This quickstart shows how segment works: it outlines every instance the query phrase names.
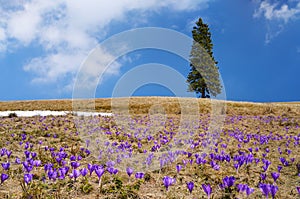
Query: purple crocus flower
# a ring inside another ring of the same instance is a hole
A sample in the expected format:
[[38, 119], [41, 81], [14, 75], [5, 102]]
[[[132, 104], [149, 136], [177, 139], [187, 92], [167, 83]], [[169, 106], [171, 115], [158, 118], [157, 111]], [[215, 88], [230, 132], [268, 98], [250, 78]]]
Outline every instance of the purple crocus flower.
[[61, 164], [62, 158], [63, 157], [56, 157], [56, 161], [60, 164]]
[[114, 170], [114, 168], [112, 167], [108, 167], [106, 170], [111, 174], [113, 174]]
[[281, 157], [279, 158], [281, 162], [284, 166], [288, 166], [289, 164], [289, 162], [283, 157]]
[[118, 169], [112, 168], [114, 167], [110, 167], [106, 169], [108, 170], [107, 171], [111, 174], [117, 174], [118, 173]]
[[247, 196], [248, 196], [254, 192], [254, 188], [250, 188], [248, 185], [246, 188], [246, 192]]
[[199, 166], [199, 164], [205, 164], [206, 162], [206, 160], [202, 157], [198, 157], [196, 158], [196, 162]]
[[70, 167], [66, 166], [64, 168], [63, 166], [65, 174], [69, 172], [68, 171], [70, 170]]
[[300, 196], [300, 187], [296, 187], [297, 190]]
[[55, 181], [57, 177], [57, 173], [56, 169], [52, 170], [54, 169], [50, 169], [47, 173], [49, 179], [51, 180], [51, 178], [54, 182]]
[[76, 180], [80, 175], [81, 174], [79, 170], [73, 169], [72, 175], [71, 173], [70, 175], [71, 179], [72, 177]]
[[0, 151], [0, 155], [1, 157], [5, 155], [6, 153], [6, 148], [2, 148]]
[[10, 177], [8, 176], [10, 175], [8, 175], [4, 173], [2, 173], [1, 176], [1, 184]]
[[211, 167], [215, 170], [219, 170], [220, 168], [220, 166], [216, 163], [213, 161], [210, 162]]
[[26, 138], [26, 134], [21, 134], [23, 142]]
[[278, 166], [278, 172], [282, 172], [281, 171], [283, 167], [282, 166]]
[[265, 160], [264, 162], [267, 167], [268, 167], [272, 164], [271, 163], [269, 160]]
[[272, 171], [271, 175], [274, 180], [275, 183], [278, 178], [279, 178], [280, 174], [281, 173], [273, 172]]
[[281, 155], [282, 153], [280, 146], [279, 148], [278, 146], [278, 151]]
[[82, 156], [78, 155], [77, 158], [78, 161], [82, 160]]
[[267, 184], [260, 184], [259, 187], [264, 195], [266, 196], [267, 199], [270, 191], [270, 186]]
[[239, 192], [244, 192], [248, 186], [244, 184], [239, 184], [238, 183], [237, 188]]
[[8, 151], [7, 149], [6, 154], [9, 159], [12, 153], [12, 151]]
[[30, 151], [24, 151], [25, 157], [28, 158], [30, 157]]
[[10, 163], [8, 162], [6, 163], [2, 163], [2, 166], [4, 170], [8, 170], [10, 166]]
[[31, 170], [32, 172], [33, 166], [28, 163], [26, 160], [24, 163], [23, 161], [23, 166], [25, 170], [29, 173]]
[[105, 170], [103, 167], [97, 165], [97, 168], [95, 165], [95, 172], [97, 175], [99, 179], [100, 179], [103, 174], [104, 174]]
[[15, 162], [17, 164], [21, 164], [21, 162], [20, 158], [16, 157]]
[[34, 166], [39, 167], [41, 164], [41, 160], [34, 160], [33, 163]]
[[186, 166], [188, 162], [186, 159], [183, 159], [182, 161], [185, 167], [186, 167]]
[[86, 149], [85, 152], [87, 155], [88, 157], [91, 153], [90, 150]]
[[129, 177], [132, 175], [133, 171], [133, 169], [129, 167], [126, 169], [126, 171]]
[[60, 168], [58, 169], [59, 179], [63, 180], [61, 179], [65, 179], [65, 176], [68, 170], [64, 167], [62, 168]]
[[80, 171], [80, 172], [82, 176], [86, 176], [88, 172], [89, 171], [85, 168], [82, 168]]
[[237, 172], [240, 165], [237, 163], [235, 165], [234, 163], [235, 170], [236, 168]]
[[170, 186], [175, 183], [175, 179], [168, 176], [164, 176], [163, 181], [164, 185], [166, 188], [167, 191], [169, 187]]
[[247, 184], [238, 184], [237, 187], [238, 191], [241, 192], [246, 192], [247, 196], [248, 196], [254, 192], [254, 189], [249, 187]]
[[138, 172], [135, 174], [135, 178], [140, 179], [142, 179], [144, 177], [144, 173], [140, 172]]
[[32, 158], [27, 158], [26, 160], [32, 167], [34, 160]]
[[262, 180], [265, 180], [267, 176], [266, 175], [265, 173], [261, 173], [260, 175]]
[[72, 155], [70, 158], [71, 161], [76, 161], [76, 156]]
[[96, 175], [97, 174], [99, 181], [98, 185], [100, 188], [101, 184], [102, 178], [101, 178], [105, 171], [105, 170], [101, 164], [101, 166], [97, 165], [94, 165], [95, 171]]
[[49, 164], [45, 164], [44, 167], [45, 172], [49, 170], [53, 167], [53, 164], [51, 163], [47, 163]]
[[187, 183], [187, 187], [190, 193], [192, 193], [192, 191], [194, 187], [194, 183], [192, 181]]
[[225, 187], [229, 187], [233, 186], [233, 185], [235, 181], [235, 177], [233, 176], [229, 176], [231, 177], [226, 176], [223, 180], [223, 183]]
[[270, 185], [270, 192], [273, 199], [274, 199], [276, 194], [278, 190], [278, 186]]
[[205, 193], [206, 193], [208, 197], [209, 199], [212, 192], [212, 189], [210, 185], [211, 184], [202, 184], [202, 187]]
[[109, 167], [113, 167], [115, 164], [115, 162], [113, 161], [108, 161], [107, 163], [106, 161], [106, 166]]
[[25, 174], [24, 175], [24, 180], [26, 184], [27, 184], [31, 182], [33, 178], [33, 174], [29, 173]]
[[284, 164], [286, 160], [285, 159], [284, 157], [279, 157], [280, 160], [282, 164]]
[[79, 167], [80, 165], [80, 163], [78, 162], [71, 162], [71, 166], [75, 169]]
[[89, 163], [88, 164], [88, 169], [90, 172], [90, 176], [95, 169], [95, 166]]
[[38, 155], [37, 154], [36, 152], [31, 152], [31, 157], [34, 158]]
[[260, 161], [260, 159], [259, 158], [255, 158], [255, 162], [257, 165]]
[[266, 172], [268, 168], [268, 166], [267, 165], [263, 165], [263, 167], [262, 167], [264, 172]]
[[179, 173], [182, 168], [182, 165], [176, 165], [177, 174], [178, 173]]

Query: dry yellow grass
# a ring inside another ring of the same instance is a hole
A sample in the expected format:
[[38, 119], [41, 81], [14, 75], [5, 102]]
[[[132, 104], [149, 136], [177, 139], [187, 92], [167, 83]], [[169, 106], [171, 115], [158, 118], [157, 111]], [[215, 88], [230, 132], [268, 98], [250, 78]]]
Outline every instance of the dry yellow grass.
[[[95, 174], [89, 178], [89, 183], [93, 189], [88, 193], [82, 192], [82, 186], [87, 183], [83, 177], [76, 182], [68, 178], [64, 181], [49, 182], [46, 186], [39, 181], [42, 177], [39, 173], [44, 173], [42, 167], [35, 171], [36, 179], [32, 190], [33, 194], [41, 188], [43, 195], [40, 197], [57, 198], [127, 198], [131, 195], [135, 198], [202, 198], [206, 197], [201, 187], [201, 183], [212, 183], [214, 198], [224, 198], [224, 192], [217, 187], [224, 177], [232, 175], [237, 178], [237, 183], [246, 183], [255, 188], [255, 191], [250, 198], [262, 198], [261, 193], [257, 187], [262, 169], [263, 163], [244, 165], [237, 172], [233, 166], [233, 163], [219, 162], [221, 169], [216, 171], [208, 164], [199, 165], [195, 163], [189, 163], [178, 174], [175, 168], [177, 164], [182, 164], [183, 159], [187, 160], [186, 156], [180, 156], [175, 162], [158, 171], [148, 172], [148, 177], [142, 180], [139, 189], [132, 189], [140, 182], [133, 177], [129, 178], [124, 171], [120, 171], [117, 177], [113, 179], [107, 172], [103, 177], [103, 189], [101, 193], [98, 189], [98, 182]], [[300, 123], [300, 103], [261, 103], [222, 101], [212, 101], [208, 99], [177, 98], [167, 97], [135, 97], [129, 99], [129, 111], [135, 118], [140, 114], [142, 118], [149, 112], [167, 113], [173, 120], [173, 125], [166, 123], [163, 130], [178, 132], [179, 120], [182, 113], [181, 106], [187, 107], [187, 113], [193, 113], [195, 108], [194, 104], [198, 104], [201, 120], [210, 122], [208, 113], [212, 110], [213, 103], [224, 105], [222, 112], [227, 114], [222, 130], [226, 135], [222, 133], [219, 140], [219, 152], [223, 150], [232, 157], [242, 151], [248, 153], [248, 147], [260, 147], [259, 151], [253, 153], [256, 158], [262, 159], [267, 147], [271, 151], [266, 157], [273, 162], [268, 171], [267, 183], [273, 183], [270, 173], [277, 170], [276, 166], [280, 164], [277, 149], [279, 145], [283, 151], [286, 147], [286, 139], [277, 141], [270, 139], [269, 143], [262, 145], [254, 144], [255, 138], [248, 143], [243, 143], [240, 150], [238, 146], [240, 142], [228, 134], [238, 129], [245, 135], [258, 134], [263, 136], [278, 135], [285, 137], [298, 135], [300, 128], [296, 128]], [[23, 118], [19, 117], [13, 118], [2, 118], [0, 129], [0, 146], [14, 151], [13, 157], [22, 156], [24, 149], [19, 143], [21, 134], [26, 132], [29, 141], [35, 144], [33, 151], [37, 151], [40, 158], [45, 162], [52, 161], [50, 153], [38, 149], [38, 141], [43, 140], [43, 146], [49, 145], [58, 149], [62, 146], [69, 145], [65, 150], [70, 154], [77, 154], [76, 149], [80, 154], [79, 147], [85, 147], [85, 142], [74, 133], [78, 131], [74, 122], [78, 118], [71, 114], [66, 116], [46, 117], [42, 122], [40, 117]], [[72, 100], [41, 100], [39, 101], [26, 101], [0, 102], [0, 111], [9, 110], [57, 110], [72, 111]], [[295, 163], [283, 169], [277, 184], [280, 189], [275, 198], [297, 198], [295, 186], [300, 185], [300, 181], [296, 174], [296, 164], [300, 159], [299, 147], [291, 145], [292, 155], [295, 159]], [[118, 98], [116, 99], [99, 99], [84, 101], [76, 101], [88, 106], [79, 107], [81, 111], [87, 109], [95, 103], [96, 111], [102, 112], [127, 111], [126, 98]], [[10, 172], [17, 176], [9, 178], [1, 187], [0, 192], [0, 198], [20, 198], [23, 193], [20, 187], [19, 182], [22, 177], [19, 171], [20, 165], [12, 165]], [[142, 153], [143, 149], [150, 150], [152, 144], [142, 140], [143, 147], [139, 150], [135, 139], [123, 136], [119, 138], [115, 133], [122, 128], [116, 128], [116, 120], [99, 117], [98, 125], [105, 129], [109, 129], [112, 133], [111, 139], [119, 142], [121, 138], [130, 141], [136, 153]], [[165, 174], [176, 178], [176, 184], [166, 191], [162, 183], [162, 178]], [[195, 181], [195, 188], [192, 194], [187, 193], [186, 185], [189, 181]], [[82, 167], [95, 160], [90, 156], [81, 161]], [[144, 118], [142, 124], [138, 124], [137, 128], [146, 129], [148, 118]], [[187, 151], [201, 154], [204, 149], [200, 147], [193, 149], [187, 149]], [[114, 188], [119, 180], [124, 184], [118, 189]], [[246, 195], [240, 195], [234, 189], [235, 197], [242, 198]], [[197, 129], [197, 133], [205, 134], [203, 127]], [[163, 131], [153, 133], [153, 137], [158, 137]], [[227, 148], [222, 148], [221, 143], [227, 143]], [[237, 119], [240, 114], [244, 116], [241, 120]], [[285, 151], [282, 156], [289, 158]], [[58, 135], [58, 139], [53, 137], [54, 133]], [[6, 159], [0, 157], [1, 161], [6, 161]], [[280, 115], [282, 119], [275, 119]], [[12, 137], [12, 133], [19, 136]], [[290, 129], [287, 134], [286, 127]], [[52, 127], [46, 130], [46, 126]], [[125, 131], [121, 133], [131, 133]], [[199, 140], [199, 136], [194, 138]], [[289, 120], [281, 120], [285, 118]]]
[[[130, 98], [116, 98], [112, 99], [110, 98], [86, 100], [87, 101], [81, 100], [83, 107], [78, 107], [82, 110], [91, 110], [95, 105], [95, 111], [102, 112], [111, 112], [121, 110], [127, 110], [128, 108], [124, 102], [124, 100], [129, 100], [129, 112], [135, 114], [147, 114], [152, 106], [162, 106], [157, 108], [159, 109], [162, 107], [167, 114], [181, 114], [181, 106], [183, 102], [192, 112], [195, 106], [190, 106], [188, 105], [198, 103], [199, 107], [199, 112], [203, 113], [207, 113], [211, 111], [212, 103], [211, 99], [182, 98], [170, 97], [132, 97]], [[226, 115], [263, 115], [270, 114], [279, 115], [300, 116], [300, 102], [294, 102], [290, 103], [286, 102], [278, 103], [259, 103], [245, 102], [223, 101], [219, 101], [226, 110]], [[72, 105], [73, 101], [69, 98], [64, 100], [43, 100], [21, 101], [0, 102], [0, 111], [11, 110], [9, 111], [24, 110], [47, 110], [68, 111], [72, 111], [73, 107]], [[77, 106], [79, 105], [78, 101], [75, 101]], [[88, 101], [89, 106], [86, 107]]]

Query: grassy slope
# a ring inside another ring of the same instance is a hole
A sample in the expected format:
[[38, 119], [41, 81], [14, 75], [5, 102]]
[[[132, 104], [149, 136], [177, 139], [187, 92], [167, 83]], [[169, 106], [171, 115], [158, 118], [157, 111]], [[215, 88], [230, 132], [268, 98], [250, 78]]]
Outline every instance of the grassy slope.
[[[279, 115], [286, 114], [292, 116], [299, 116], [300, 112], [300, 102], [286, 103], [287, 102], [273, 103], [257, 103], [247, 102], [219, 101], [225, 105], [226, 110], [226, 114], [231, 115], [261, 115], [272, 114]], [[130, 109], [131, 113], [140, 114], [147, 114], [152, 105], [158, 105], [162, 106], [168, 114], [179, 114], [181, 109], [180, 104], [182, 99], [188, 104], [194, 103], [198, 103], [199, 107], [201, 113], [208, 113], [211, 109], [211, 101], [208, 99], [181, 98], [165, 97], [134, 97], [129, 99]], [[36, 101], [18, 101], [0, 102], [0, 111], [11, 110], [9, 111], [18, 110], [48, 110], [67, 111], [71, 111], [73, 107], [72, 106], [73, 100], [38, 100]], [[110, 99], [108, 98], [106, 99], [97, 99], [89, 101], [89, 104], [92, 105], [95, 105], [95, 110], [101, 112], [112, 112], [112, 105], [117, 107], [117, 109], [126, 109], [126, 105], [122, 104], [125, 98]], [[94, 108], [91, 106], [91, 110]], [[193, 106], [189, 108], [194, 108]]]
[[[259, 175], [263, 164], [260, 162], [256, 167], [254, 163], [247, 167], [244, 164], [237, 174], [231, 163], [220, 163], [221, 170], [217, 171], [213, 170], [208, 164], [205, 165], [189, 164], [178, 174], [176, 173], [175, 164], [182, 164], [182, 157], [170, 166], [166, 167], [160, 172], [150, 172], [148, 176], [141, 185], [138, 191], [133, 188], [133, 195], [137, 194], [141, 198], [185, 198], [189, 197], [198, 198], [206, 198], [201, 188], [201, 183], [211, 183], [213, 187], [214, 198], [223, 198], [224, 194], [218, 189], [217, 184], [221, 182], [223, 177], [227, 175], [234, 175], [237, 179], [237, 183], [247, 183], [254, 188], [260, 180]], [[294, 127], [300, 123], [300, 103], [260, 103], [238, 102], [226, 102], [226, 110], [227, 118], [222, 130], [227, 132], [239, 129], [245, 134], [257, 133], [268, 136], [272, 132], [283, 136], [287, 135], [285, 129], [287, 126], [291, 129], [288, 135], [296, 136], [300, 131]], [[66, 118], [57, 116], [54, 123], [50, 117], [41, 123], [39, 117], [27, 118], [6, 118], [1, 121], [2, 125], [0, 129], [1, 138], [0, 145], [14, 151], [13, 157], [22, 155], [23, 149], [18, 144], [19, 138], [10, 136], [11, 133], [18, 135], [24, 131], [33, 137], [30, 143], [37, 143], [38, 140], [43, 140], [43, 145], [55, 146], [57, 148], [64, 145], [73, 146], [66, 150], [74, 154], [74, 150], [77, 146], [79, 138], [75, 136], [76, 129], [72, 121], [74, 116], [68, 115]], [[97, 190], [97, 179], [95, 175], [91, 178], [89, 182], [93, 188], [89, 194], [82, 193], [82, 187], [86, 183], [81, 177], [76, 184], [71, 180], [63, 182], [57, 181], [49, 184], [42, 192], [45, 194], [50, 194], [55, 197], [54, 193], [58, 193], [62, 198], [94, 198], [107, 196], [109, 198], [113, 198], [120, 197], [121, 193], [130, 195], [131, 191], [128, 191], [128, 187], [133, 187], [139, 182], [132, 179], [130, 181], [125, 173], [117, 174], [122, 181], [123, 187], [118, 191], [112, 191], [117, 182], [107, 174], [103, 176], [103, 190], [108, 191], [100, 193]], [[175, 98], [149, 97], [146, 98], [138, 97], [130, 99], [130, 111], [132, 115], [141, 114], [145, 115], [150, 110], [152, 105], [159, 106], [163, 106], [168, 115], [175, 116], [180, 116], [180, 108], [179, 99]], [[30, 101], [0, 102], [0, 110], [72, 110], [72, 100], [44, 100], [42, 101]], [[277, 184], [281, 190], [277, 193], [277, 198], [296, 198], [295, 186], [300, 186], [299, 177], [296, 176], [296, 168], [294, 163], [292, 166], [284, 168]], [[276, 171], [276, 165], [280, 164], [278, 159], [279, 155], [276, 151], [278, 146], [285, 150], [285, 139], [279, 142], [271, 140], [267, 145], [260, 146], [260, 151], [254, 153], [255, 157], [262, 158], [265, 149], [269, 148], [271, 152], [267, 157], [273, 162], [268, 172], [267, 182], [271, 184], [272, 180], [269, 173]], [[7, 197], [20, 196], [20, 192], [19, 179], [10, 178], [0, 189], [0, 196]], [[211, 109], [211, 105], [210, 100], [204, 99], [184, 99], [185, 104], [198, 103], [203, 121], [207, 118], [207, 114]], [[237, 154], [239, 141], [227, 135], [221, 135], [221, 137], [228, 146], [225, 150], [225, 152], [232, 155]], [[96, 110], [103, 112], [114, 112], [111, 108], [111, 99], [96, 99]], [[170, 187], [170, 191], [166, 193], [161, 180], [164, 175], [175, 177], [177, 180], [174, 186]], [[186, 186], [187, 181], [194, 181], [196, 187], [191, 196], [187, 193]], [[127, 107], [121, 103], [125, 100], [123, 98], [112, 101], [119, 111]], [[295, 157], [296, 162], [300, 160], [299, 147], [295, 147], [291, 146], [292, 151], [292, 157]], [[247, 152], [249, 147], [256, 148], [252, 139], [249, 143], [242, 145], [241, 151]], [[251, 198], [261, 198], [261, 194], [257, 186]], [[251, 116], [260, 116], [266, 119], [275, 119], [268, 123], [261, 120], [255, 119]], [[18, 169], [17, 165], [12, 165], [11, 172], [18, 176]], [[59, 135], [58, 139], [48, 138], [47, 133], [53, 134], [54, 132]], [[41, 151], [38, 155], [48, 161], [48, 157], [46, 152]], [[231, 121], [232, 116], [237, 116], [243, 115], [246, 116], [239, 121], [236, 117], [233, 123]], [[276, 120], [276, 116], [290, 119], [284, 123], [280, 120]], [[43, 123], [53, 127], [55, 129], [40, 130], [44, 128]], [[90, 161], [84, 159], [81, 164], [84, 165]], [[38, 171], [35, 171], [37, 178], [41, 178]], [[201, 148], [197, 148], [196, 152], [201, 153]], [[105, 119], [101, 125], [107, 126]], [[199, 133], [204, 133], [204, 129], [199, 129]], [[113, 121], [109, 121], [111, 127], [114, 123]], [[43, 186], [36, 183], [34, 185], [38, 187]], [[144, 144], [143, 148], [151, 147]], [[113, 132], [117, 129], [111, 128], [110, 130]], [[57, 186], [63, 187], [57, 191]], [[13, 145], [6, 145], [7, 141]], [[79, 145], [84, 146], [84, 141]], [[286, 153], [283, 157], [289, 157]], [[196, 108], [191, 105], [190, 109]], [[257, 127], [261, 128], [258, 133]], [[244, 194], [238, 197], [243, 198]], [[112, 139], [117, 139], [114, 135]], [[219, 150], [223, 149], [219, 145]]]

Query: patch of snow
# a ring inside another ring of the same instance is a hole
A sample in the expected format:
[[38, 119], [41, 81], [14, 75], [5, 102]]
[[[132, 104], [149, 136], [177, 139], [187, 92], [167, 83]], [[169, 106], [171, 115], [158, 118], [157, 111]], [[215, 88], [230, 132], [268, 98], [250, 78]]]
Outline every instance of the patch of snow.
[[61, 116], [66, 115], [70, 113], [73, 113], [79, 116], [99, 116], [97, 115], [104, 116], [112, 116], [112, 113], [108, 113], [92, 112], [81, 112], [63, 111], [48, 111], [40, 110], [36, 110], [34, 111], [0, 111], [0, 117], [5, 117], [10, 116], [8, 115], [14, 113], [19, 117], [24, 117], [41, 116], [51, 116], [49, 115], [56, 116]]
[[[99, 116], [97, 115], [104, 116], [112, 116], [112, 113], [108, 113], [94, 112], [73, 112], [75, 114], [77, 114], [79, 116]], [[71, 112], [68, 113], [73, 113]]]

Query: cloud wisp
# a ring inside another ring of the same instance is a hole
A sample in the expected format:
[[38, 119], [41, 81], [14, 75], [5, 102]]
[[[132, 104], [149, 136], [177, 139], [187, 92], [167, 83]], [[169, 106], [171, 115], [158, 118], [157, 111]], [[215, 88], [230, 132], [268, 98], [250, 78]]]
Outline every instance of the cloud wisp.
[[276, 2], [272, 4], [267, 1], [262, 1], [260, 4], [259, 8], [255, 11], [254, 16], [255, 17], [259, 17], [263, 16], [264, 17], [268, 20], [275, 20], [284, 21], [285, 23], [289, 22], [289, 21], [299, 17], [300, 11], [300, 2], [294, 7], [292, 7], [287, 4], [283, 4], [278, 8], [279, 3], [276, 3]]
[[258, 3], [259, 7], [255, 11], [253, 15], [254, 18], [259, 18], [263, 17], [267, 22], [267, 31], [265, 39], [266, 44], [270, 43], [270, 41], [276, 37], [284, 30], [284, 26], [291, 21], [299, 19], [300, 15], [300, 1], [286, 1], [288, 2], [282, 4], [278, 1], [272, 3], [268, 0], [264, 0]]

